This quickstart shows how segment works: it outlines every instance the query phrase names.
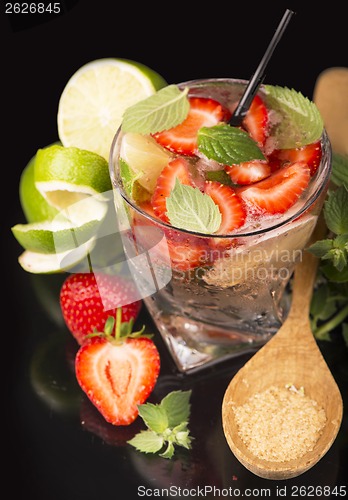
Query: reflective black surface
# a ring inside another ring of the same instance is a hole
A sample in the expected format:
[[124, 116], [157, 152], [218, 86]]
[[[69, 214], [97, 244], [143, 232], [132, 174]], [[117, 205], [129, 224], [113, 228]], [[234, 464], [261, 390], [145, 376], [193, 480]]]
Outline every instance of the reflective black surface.
[[[25, 220], [19, 203], [18, 190], [20, 174], [37, 149], [57, 141], [56, 115], [60, 96], [69, 78], [84, 64], [95, 59], [107, 57], [123, 57], [139, 61], [157, 71], [170, 83], [198, 78], [223, 77], [250, 78], [286, 7], [297, 11], [268, 66], [265, 83], [291, 86], [310, 98], [318, 75], [328, 67], [347, 66], [345, 3], [332, 0], [321, 7], [309, 2], [248, 2], [233, 2], [227, 16], [223, 4], [203, 7], [199, 4], [172, 5], [159, 10], [157, 5], [144, 2], [134, 7], [134, 3], [87, 0], [66, 1], [64, 14], [47, 22], [43, 19], [10, 19], [0, 10], [0, 33], [3, 59], [2, 86], [1, 208], [2, 306], [2, 437], [3, 477], [1, 485], [9, 498], [45, 500], [113, 500], [121, 498], [167, 497], [163, 489], [172, 487], [171, 496], [191, 497], [207, 498], [248, 496], [247, 488], [254, 488], [253, 497], [328, 497], [324, 490], [313, 492], [310, 487], [338, 488], [332, 498], [341, 498], [347, 475], [347, 409], [338, 438], [328, 453], [313, 469], [295, 479], [278, 483], [261, 479], [251, 474], [234, 457], [226, 444], [221, 425], [221, 402], [228, 383], [247, 356], [192, 376], [179, 376], [158, 334], [155, 340], [161, 352], [162, 367], [159, 379], [151, 398], [154, 403], [175, 388], [192, 388], [190, 430], [194, 438], [192, 450], [179, 450], [172, 461], [139, 453], [125, 443], [142, 427], [139, 420], [127, 428], [116, 428], [106, 424], [77, 386], [73, 369], [73, 361], [77, 347], [61, 320], [58, 304], [59, 276], [34, 277], [21, 269], [17, 260], [22, 250], [12, 236], [10, 227]], [[348, 384], [346, 347], [338, 340], [320, 345], [341, 389], [346, 408]], [[138, 321], [153, 327], [151, 320], [144, 310]]]
[[[250, 356], [243, 356], [192, 375], [179, 375], [144, 307], [138, 321], [154, 331], [156, 344], [160, 350], [162, 365], [158, 381], [149, 401], [158, 402], [171, 390], [192, 389], [190, 427], [193, 443], [191, 451], [178, 448], [173, 460], [167, 460], [154, 455], [141, 454], [126, 442], [144, 427], [139, 417], [131, 426], [115, 427], [107, 423], [79, 388], [74, 375], [74, 359], [78, 346], [62, 321], [58, 300], [59, 289], [65, 275], [37, 276], [20, 272], [21, 299], [26, 304], [22, 321], [26, 327], [18, 337], [14, 363], [11, 423], [12, 449], [15, 455], [15, 467], [20, 479], [13, 487], [38, 499], [66, 500], [75, 499], [119, 498], [121, 487], [127, 494], [127, 498], [138, 498], [142, 496], [166, 496], [167, 490], [173, 496], [192, 496], [204, 495], [205, 499], [226, 496], [248, 495], [250, 490], [255, 490], [253, 496], [265, 495], [274, 499], [286, 490], [289, 496], [322, 496], [314, 494], [312, 487], [322, 488], [321, 492], [342, 492], [331, 498], [340, 498], [346, 484], [347, 463], [347, 411], [340, 432], [333, 446], [320, 462], [308, 472], [296, 478], [285, 481], [271, 481], [259, 478], [248, 471], [238, 462], [230, 451], [223, 433], [221, 419], [222, 398], [230, 379]], [[347, 351], [339, 338], [319, 345], [341, 389], [344, 402], [347, 407], [348, 372]]]

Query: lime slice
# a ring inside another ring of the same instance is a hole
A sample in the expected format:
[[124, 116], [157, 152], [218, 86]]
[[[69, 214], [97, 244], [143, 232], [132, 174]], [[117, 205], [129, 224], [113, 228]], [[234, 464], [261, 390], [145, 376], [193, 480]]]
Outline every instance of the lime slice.
[[35, 185], [34, 176], [34, 170], [36, 155], [28, 162], [21, 175], [19, 185], [19, 192], [20, 202], [26, 219], [29, 223], [42, 221], [46, 220], [50, 220], [56, 216], [58, 212], [58, 210], [50, 205], [37, 189]]
[[39, 252], [34, 252], [27, 250], [25, 251], [19, 256], [18, 261], [22, 268], [26, 271], [35, 274], [48, 274], [66, 271], [78, 265], [84, 264], [83, 268], [85, 273], [89, 271], [88, 262], [88, 254], [92, 249], [95, 244], [95, 239], [91, 238], [89, 241], [72, 250], [60, 253], [47, 254]]
[[[49, 253], [60, 253], [77, 247], [96, 235], [101, 222], [104, 218], [107, 212], [107, 204], [99, 200], [94, 197], [90, 196], [79, 201], [60, 212], [52, 221], [48, 221], [26, 224], [17, 224], [11, 228], [15, 237], [24, 249], [34, 252]], [[74, 222], [78, 219], [78, 223]]]
[[121, 146], [120, 155], [129, 167], [136, 181], [145, 189], [151, 193], [154, 191], [157, 179], [163, 169], [168, 163], [172, 159], [172, 155], [168, 151], [163, 148], [151, 137], [135, 133], [128, 133], [123, 136]]
[[58, 145], [54, 145], [48, 148], [38, 150], [35, 163], [35, 184], [37, 189], [49, 204], [59, 210], [63, 209], [88, 196], [91, 196], [111, 190], [111, 183], [109, 175], [108, 165], [105, 159], [98, 155], [89, 151], [79, 149], [73, 147], [67, 148]]
[[134, 61], [112, 58], [106, 58], [93, 61], [81, 67], [70, 79], [66, 85], [60, 98], [57, 117], [59, 138], [64, 146], [73, 146], [95, 152], [108, 160], [111, 145], [114, 135], [121, 124], [123, 113], [128, 107], [153, 94], [157, 90], [167, 85], [163, 78], [151, 69]]

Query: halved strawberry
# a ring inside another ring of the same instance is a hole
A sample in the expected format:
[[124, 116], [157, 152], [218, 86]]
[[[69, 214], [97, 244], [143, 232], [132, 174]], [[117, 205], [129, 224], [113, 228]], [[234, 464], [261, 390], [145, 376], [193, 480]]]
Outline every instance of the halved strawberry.
[[246, 185], [254, 183], [264, 179], [271, 174], [271, 168], [266, 161], [262, 160], [251, 160], [234, 165], [225, 167], [225, 170], [231, 179], [233, 183], [241, 185]]
[[104, 334], [97, 334], [82, 346], [77, 353], [75, 363], [76, 377], [82, 389], [103, 416], [106, 421], [114, 425], [130, 425], [138, 415], [138, 406], [146, 401], [155, 386], [160, 370], [160, 355], [152, 339], [142, 336], [142, 331], [131, 333], [131, 324], [123, 336], [121, 326], [129, 326], [120, 323], [120, 318], [117, 314], [115, 334], [110, 333], [106, 323]]
[[197, 147], [197, 136], [198, 130], [202, 127], [208, 127], [213, 126], [222, 121], [227, 121], [231, 113], [218, 102], [210, 98], [192, 97], [189, 100], [190, 107], [189, 112], [185, 120], [180, 124], [170, 129], [157, 133], [153, 135], [157, 142], [169, 150], [177, 153], [191, 156], [195, 155]]
[[235, 190], [231, 187], [215, 181], [206, 181], [204, 191], [207, 194], [211, 197], [216, 205], [218, 205], [222, 218], [221, 224], [216, 234], [228, 234], [240, 227], [245, 223], [246, 213], [241, 200], [236, 194]]
[[268, 112], [265, 104], [260, 96], [256, 95], [253, 100], [247, 113], [243, 120], [242, 125], [247, 131], [252, 138], [257, 142], [260, 147], [264, 146], [267, 136], [267, 128], [269, 120], [268, 117]]
[[283, 167], [273, 173], [267, 178], [252, 185], [237, 189], [237, 193], [243, 200], [268, 213], [274, 214], [286, 212], [298, 199], [302, 193], [307, 188], [310, 178], [310, 170], [305, 162], [296, 162]]
[[176, 158], [168, 163], [168, 164], [162, 171], [157, 180], [155, 190], [151, 199], [151, 203], [155, 215], [165, 222], [169, 222], [167, 215], [166, 200], [170, 194], [175, 185], [176, 179], [178, 179], [182, 184], [191, 185], [190, 172], [189, 174], [188, 162], [182, 158]]
[[291, 149], [275, 149], [268, 158], [272, 166], [272, 170], [275, 170], [285, 163], [291, 162], [291, 163], [300, 161], [304, 162], [308, 165], [312, 177], [315, 173], [320, 163], [322, 155], [321, 143], [318, 140], [317, 142], [297, 148]]

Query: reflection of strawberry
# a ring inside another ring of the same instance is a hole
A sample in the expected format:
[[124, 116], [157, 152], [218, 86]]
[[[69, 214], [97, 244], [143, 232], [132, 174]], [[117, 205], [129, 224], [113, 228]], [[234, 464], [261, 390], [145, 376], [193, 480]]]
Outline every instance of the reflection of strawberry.
[[224, 120], [228, 119], [230, 115], [229, 111], [221, 106], [223, 105], [212, 99], [197, 97], [191, 97], [189, 100], [190, 107], [188, 115], [184, 122], [173, 128], [154, 134], [156, 141], [171, 151], [182, 154], [192, 156], [196, 153], [197, 145], [197, 136], [198, 130], [202, 127], [208, 127], [213, 126]]
[[318, 142], [297, 148], [291, 149], [277, 149], [272, 152], [269, 158], [269, 160], [272, 166], [272, 171], [278, 168], [282, 165], [290, 162], [291, 163], [301, 161], [306, 163], [310, 169], [311, 177], [315, 174], [320, 163], [322, 155], [321, 144], [319, 140]]
[[166, 203], [166, 199], [170, 194], [175, 185], [176, 179], [177, 179], [183, 184], [190, 185], [191, 181], [187, 161], [181, 158], [176, 158], [168, 163], [168, 164], [162, 171], [157, 180], [156, 186], [151, 201], [154, 213], [161, 219], [166, 222], [168, 222]]
[[127, 446], [127, 442], [143, 429], [143, 424], [141, 419], [137, 419], [132, 425], [126, 426], [115, 426], [106, 421], [102, 415], [86, 396], [84, 397], [81, 403], [80, 412], [81, 423], [84, 429], [99, 437], [105, 443], [112, 446]]
[[237, 189], [238, 194], [243, 200], [268, 213], [272, 214], [285, 212], [295, 203], [302, 193], [307, 188], [310, 178], [310, 170], [306, 163], [302, 162], [296, 162], [283, 167], [270, 175], [269, 177], [252, 185]]
[[228, 234], [230, 233], [244, 224], [246, 216], [245, 210], [242, 202], [236, 194], [235, 190], [229, 186], [220, 183], [215, 181], [206, 181], [204, 190], [206, 194], [210, 196], [218, 207], [222, 217], [222, 220], [219, 228], [216, 234]]
[[271, 169], [267, 162], [263, 160], [251, 160], [234, 165], [225, 167], [225, 170], [231, 179], [233, 183], [241, 185], [246, 185], [254, 183], [264, 179], [270, 175]]
[[267, 109], [263, 101], [259, 95], [256, 95], [253, 100], [247, 113], [243, 121], [242, 126], [246, 129], [249, 134], [258, 144], [261, 148], [264, 145], [267, 137], [268, 115]]
[[72, 334], [80, 345], [85, 341], [86, 335], [92, 333], [94, 329], [102, 330], [109, 315], [114, 316], [116, 308], [122, 306], [122, 322], [129, 322], [132, 318], [135, 320], [139, 314], [142, 302], [138, 298], [137, 291], [133, 283], [119, 276], [115, 276], [104, 274], [98, 274], [97, 277], [92, 273], [76, 273], [69, 276], [64, 282], [60, 292], [60, 304], [65, 323]]
[[138, 406], [146, 401], [156, 384], [160, 369], [160, 357], [156, 346], [152, 340], [142, 335], [142, 330], [138, 332], [131, 332], [132, 323], [121, 323], [121, 309], [117, 309], [116, 328], [113, 332], [112, 316], [107, 322], [103, 333], [98, 334], [82, 345], [77, 353], [75, 363], [76, 377], [82, 389], [107, 421], [115, 425], [130, 425], [138, 415]]

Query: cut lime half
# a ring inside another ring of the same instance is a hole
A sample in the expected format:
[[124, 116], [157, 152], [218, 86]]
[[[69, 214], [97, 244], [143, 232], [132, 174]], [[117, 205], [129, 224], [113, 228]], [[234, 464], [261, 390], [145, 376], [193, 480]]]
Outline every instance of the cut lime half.
[[153, 94], [159, 89], [167, 85], [165, 80], [156, 72], [142, 64], [129, 60], [113, 58], [105, 58], [89, 62], [80, 68], [70, 79], [64, 89], [60, 98], [57, 117], [59, 138], [64, 146], [73, 146], [95, 152], [108, 160], [112, 140], [122, 122], [123, 113], [128, 107]]

